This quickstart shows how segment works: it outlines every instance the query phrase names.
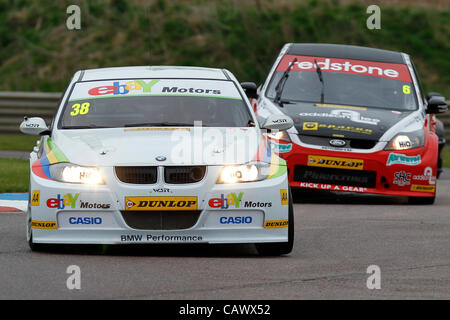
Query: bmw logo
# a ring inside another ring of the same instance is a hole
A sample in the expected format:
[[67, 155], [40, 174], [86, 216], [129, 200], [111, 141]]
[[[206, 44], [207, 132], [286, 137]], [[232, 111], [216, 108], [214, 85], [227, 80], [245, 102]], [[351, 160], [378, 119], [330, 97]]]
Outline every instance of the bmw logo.
[[157, 156], [155, 159], [158, 161], [165, 161], [167, 158], [163, 156]]
[[336, 147], [342, 147], [346, 145], [346, 141], [338, 139], [333, 139], [329, 141], [329, 144]]

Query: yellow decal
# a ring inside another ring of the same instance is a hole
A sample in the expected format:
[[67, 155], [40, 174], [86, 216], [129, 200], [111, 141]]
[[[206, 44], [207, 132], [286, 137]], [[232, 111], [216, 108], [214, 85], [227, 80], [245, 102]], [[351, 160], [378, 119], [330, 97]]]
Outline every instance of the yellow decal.
[[327, 104], [315, 104], [315, 106], [320, 107], [325, 107], [338, 108], [345, 109], [362, 110], [366, 110], [368, 109], [364, 107], [352, 106], [345, 105]]
[[284, 219], [286, 220], [271, 220], [265, 221], [264, 228], [284, 228], [288, 227], [288, 219]]
[[165, 196], [161, 197], [125, 197], [125, 210], [128, 211], [182, 211], [197, 210], [197, 197], [180, 197]]
[[303, 125], [303, 130], [318, 130], [318, 122], [304, 122]]
[[162, 127], [138, 127], [136, 128], [126, 128], [124, 129], [125, 133], [127, 131], [172, 131], [177, 130], [190, 131], [190, 128], [174, 127], [166, 127], [168, 128]]
[[404, 85], [403, 88], [403, 93], [406, 94], [410, 94], [411, 90], [410, 92], [410, 86], [408, 85]]
[[281, 204], [284, 205], [288, 205], [288, 201], [289, 202], [287, 189], [282, 189], [280, 190]]
[[34, 190], [33, 192], [32, 190], [31, 199], [31, 206], [39, 206], [40, 204], [40, 191], [38, 190]]
[[359, 127], [348, 126], [344, 125], [326, 124], [319, 124], [318, 128], [322, 128], [331, 129], [337, 131], [341, 131], [348, 132], [366, 134], [372, 134], [372, 129], [367, 129]]
[[364, 164], [364, 160], [358, 159], [342, 158], [322, 156], [310, 155], [308, 157], [307, 165], [316, 167], [337, 168], [357, 170], [363, 170]]
[[72, 106], [73, 111], [69, 114], [72, 116], [76, 116], [80, 114], [83, 115], [88, 113], [89, 111], [90, 103], [88, 102], [86, 102], [82, 104], [77, 103], [73, 105]]
[[57, 225], [56, 221], [40, 221], [32, 220], [32, 228], [35, 229], [57, 229]]
[[426, 192], [435, 192], [436, 188], [436, 186], [434, 185], [413, 185], [415, 184], [411, 185], [411, 191]]

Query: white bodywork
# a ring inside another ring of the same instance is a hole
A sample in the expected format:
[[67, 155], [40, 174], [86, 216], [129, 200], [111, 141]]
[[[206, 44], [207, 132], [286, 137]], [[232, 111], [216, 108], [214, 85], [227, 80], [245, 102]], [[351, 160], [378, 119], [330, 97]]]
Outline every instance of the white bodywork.
[[[82, 166], [97, 167], [103, 176], [105, 184], [91, 185], [60, 182], [38, 176], [33, 168], [39, 160], [40, 153], [35, 151], [30, 154], [30, 204], [28, 213], [29, 227], [28, 237], [32, 234], [33, 243], [106, 244], [145, 243], [245, 243], [288, 242], [288, 226], [274, 227], [266, 222], [288, 220], [288, 205], [283, 196], [287, 194], [288, 184], [286, 173], [260, 181], [231, 184], [216, 184], [219, 174], [225, 164], [244, 164], [252, 161], [265, 140], [258, 126], [242, 128], [216, 128], [223, 133], [232, 132], [237, 137], [234, 143], [204, 149], [182, 165], [207, 165], [206, 174], [200, 182], [185, 184], [167, 184], [163, 178], [164, 166], [181, 165], [170, 156], [177, 142], [173, 141], [173, 132], [180, 131], [193, 146], [202, 144], [195, 128], [160, 128], [133, 128], [59, 129], [57, 125], [72, 89], [76, 83], [93, 80], [102, 81], [113, 79], [215, 79], [233, 81], [256, 123], [256, 118], [242, 89], [234, 76], [228, 70], [187, 67], [124, 67], [78, 71], [72, 79], [63, 97], [51, 129], [51, 142], [63, 153], [70, 163]], [[159, 197], [154, 199], [173, 197], [196, 197], [197, 209], [201, 212], [195, 224], [187, 229], [173, 230], [149, 230], [133, 229], [126, 223], [122, 214], [126, 209], [126, 197]], [[158, 179], [156, 183], [146, 185], [120, 182], [114, 170], [114, 166], [158, 166]], [[255, 141], [238, 160], [230, 160], [225, 156], [245, 140], [251, 138]], [[278, 157], [273, 154], [269, 161], [273, 170], [286, 165], [275, 161]], [[210, 199], [224, 199], [225, 205], [219, 208], [210, 206]], [[49, 136], [43, 136], [40, 143], [42, 148]], [[155, 159], [162, 155], [168, 159], [162, 162]]]

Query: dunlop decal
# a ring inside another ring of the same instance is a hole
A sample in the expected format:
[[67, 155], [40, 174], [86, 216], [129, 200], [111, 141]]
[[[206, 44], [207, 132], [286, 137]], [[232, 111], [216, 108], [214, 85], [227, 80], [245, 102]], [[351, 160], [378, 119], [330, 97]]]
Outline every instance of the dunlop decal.
[[125, 210], [128, 211], [182, 211], [197, 210], [197, 197], [178, 197], [166, 196], [160, 197], [154, 196], [156, 197], [125, 197]]
[[32, 228], [35, 229], [57, 229], [57, 225], [56, 221], [40, 221], [32, 220]]
[[288, 227], [288, 219], [284, 219], [286, 220], [271, 220], [265, 221], [264, 228], [284, 228]]
[[435, 192], [436, 188], [436, 186], [434, 185], [417, 185], [413, 184], [412, 186], [411, 184], [411, 191], [424, 192]]
[[364, 166], [364, 160], [358, 159], [342, 158], [322, 156], [310, 155], [308, 157], [307, 165], [316, 167], [337, 168], [346, 169], [359, 170], [363, 170]]

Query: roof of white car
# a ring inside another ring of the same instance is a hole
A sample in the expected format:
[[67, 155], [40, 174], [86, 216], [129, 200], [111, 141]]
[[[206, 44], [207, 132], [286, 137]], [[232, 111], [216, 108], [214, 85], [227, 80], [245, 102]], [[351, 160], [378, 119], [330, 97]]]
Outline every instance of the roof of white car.
[[106, 68], [90, 69], [79, 71], [78, 81], [100, 80], [117, 79], [148, 78], [188, 78], [211, 79], [219, 79], [226, 80], [227, 76], [224, 69], [209, 68], [201, 67], [173, 66], [133, 66], [129, 67], [116, 67]]

